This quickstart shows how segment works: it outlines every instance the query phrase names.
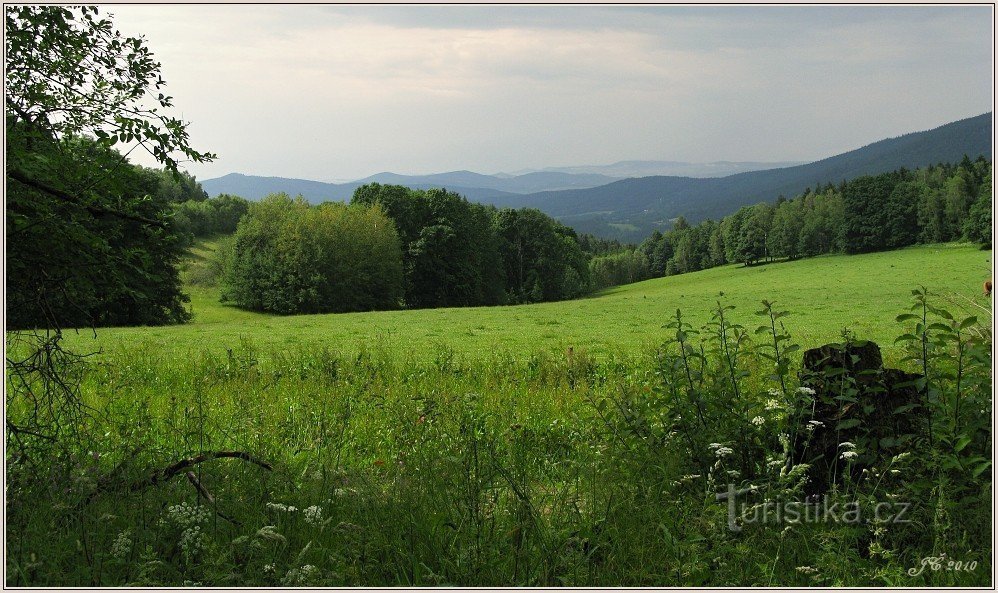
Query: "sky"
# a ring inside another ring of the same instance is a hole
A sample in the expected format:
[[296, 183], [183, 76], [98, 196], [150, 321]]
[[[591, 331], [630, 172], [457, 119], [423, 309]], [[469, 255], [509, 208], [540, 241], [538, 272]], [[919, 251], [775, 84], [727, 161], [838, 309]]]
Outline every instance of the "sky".
[[437, 6], [123, 5], [104, 8], [124, 35], [143, 35], [159, 62], [178, 116], [188, 122], [193, 147], [218, 154], [214, 163], [185, 165], [200, 180], [236, 173], [329, 181], [356, 179], [382, 171], [423, 174], [465, 169], [487, 174], [556, 166], [608, 164], [624, 160], [723, 161], [813, 161], [892, 137], [992, 111], [994, 100], [994, 16], [992, 6], [901, 7], [707, 6]]

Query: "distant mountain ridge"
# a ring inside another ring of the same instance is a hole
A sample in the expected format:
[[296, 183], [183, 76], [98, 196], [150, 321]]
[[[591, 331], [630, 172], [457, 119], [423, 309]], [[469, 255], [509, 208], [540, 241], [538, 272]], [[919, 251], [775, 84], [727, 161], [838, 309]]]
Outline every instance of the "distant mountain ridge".
[[[465, 170], [425, 175], [406, 175], [389, 172], [382, 172], [354, 181], [336, 183], [280, 177], [265, 177], [235, 173], [202, 181], [202, 187], [211, 195], [222, 193], [239, 195], [248, 199], [257, 200], [271, 193], [284, 192], [293, 195], [301, 195], [313, 203], [328, 200], [348, 200], [357, 187], [372, 182], [401, 185], [418, 189], [440, 187], [459, 192], [472, 200], [515, 194], [590, 188], [608, 184], [625, 178], [660, 174], [664, 171], [687, 171], [694, 177], [722, 176], [741, 171], [784, 166], [788, 163], [684, 163], [665, 161], [623, 161], [612, 165], [557, 168], [525, 171], [521, 173], [488, 175]], [[603, 174], [597, 170], [618, 171], [619, 175]]]
[[598, 174], [612, 177], [625, 178], [653, 176], [671, 176], [700, 178], [711, 177], [721, 177], [744, 172], [789, 167], [803, 164], [807, 161], [783, 162], [742, 162], [720, 161], [700, 163], [674, 161], [628, 160], [608, 165], [557, 167], [546, 167], [542, 169], [527, 169], [513, 173], [519, 175], [535, 172], [557, 172], [575, 174]]
[[[719, 219], [746, 205], [774, 200], [780, 195], [792, 197], [811, 187], [904, 168], [912, 169], [944, 162], [958, 162], [963, 156], [992, 158], [992, 116], [990, 112], [927, 130], [882, 140], [851, 151], [811, 163], [737, 173], [721, 177], [673, 176], [646, 176], [622, 179], [604, 173], [670, 165], [671, 161], [625, 161], [605, 166], [564, 168], [529, 172], [518, 175], [487, 175], [466, 171], [416, 176], [381, 173], [350, 183], [338, 184], [274, 177], [262, 177], [234, 174], [200, 182], [209, 195], [229, 193], [256, 200], [270, 193], [300, 194], [312, 202], [349, 199], [357, 187], [370, 182], [405, 185], [419, 190], [438, 186], [462, 194], [470, 200], [505, 207], [535, 207], [584, 232], [627, 241], [639, 241], [656, 229], [666, 230], [680, 214], [693, 224], [707, 218]], [[734, 166], [749, 166], [753, 163], [728, 163]], [[701, 164], [722, 166], [724, 162]]]
[[980, 155], [990, 160], [992, 156], [992, 113], [987, 113], [928, 130], [879, 141], [855, 150], [804, 165], [738, 174], [720, 178], [667, 177], [661, 176], [627, 179], [594, 188], [530, 194], [495, 199], [490, 202], [498, 206], [538, 208], [581, 231], [631, 241], [641, 240], [655, 229], [669, 229], [670, 221], [681, 215], [693, 223], [709, 218], [718, 219], [744, 206], [777, 199], [781, 194], [789, 198], [820, 184], [837, 183], [864, 175], [883, 173], [904, 167], [910, 169], [946, 162], [953, 163], [960, 161], [966, 153], [972, 159]]

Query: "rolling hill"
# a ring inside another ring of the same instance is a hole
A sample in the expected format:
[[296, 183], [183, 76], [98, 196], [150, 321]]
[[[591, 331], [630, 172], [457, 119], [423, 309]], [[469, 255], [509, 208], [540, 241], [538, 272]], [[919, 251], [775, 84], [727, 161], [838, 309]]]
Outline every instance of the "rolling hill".
[[780, 195], [791, 197], [819, 184], [835, 183], [864, 175], [881, 173], [904, 167], [912, 169], [942, 162], [958, 162], [965, 154], [973, 158], [982, 155], [991, 160], [992, 116], [988, 113], [929, 130], [880, 141], [852, 151], [804, 165], [744, 173], [718, 178], [665, 177], [659, 176], [628, 179], [589, 189], [557, 191], [491, 199], [498, 206], [538, 208], [581, 231], [633, 241], [640, 240], [656, 228], [668, 228], [669, 220], [681, 215], [693, 223], [709, 218], [721, 218], [743, 206], [776, 199]]
[[[958, 162], [963, 156], [992, 158], [992, 113], [987, 113], [929, 130], [886, 139], [848, 152], [807, 164], [743, 172], [721, 177], [681, 176], [649, 176], [620, 179], [604, 174], [611, 172], [617, 174], [690, 164], [661, 161], [625, 161], [604, 167], [577, 167], [529, 172], [521, 175], [487, 175], [466, 171], [416, 176], [381, 173], [351, 183], [337, 184], [286, 178], [249, 176], [236, 173], [201, 182], [208, 194], [229, 193], [255, 200], [274, 192], [300, 194], [313, 203], [329, 200], [348, 200], [358, 186], [371, 182], [405, 185], [419, 190], [442, 186], [471, 200], [503, 207], [531, 207], [539, 209], [582, 232], [636, 243], [656, 229], [667, 229], [680, 214], [693, 223], [709, 218], [718, 219], [746, 205], [798, 195], [805, 189], [905, 167], [911, 169], [943, 162]], [[760, 163], [722, 163], [706, 163], [725, 171], [738, 166], [751, 167]]]

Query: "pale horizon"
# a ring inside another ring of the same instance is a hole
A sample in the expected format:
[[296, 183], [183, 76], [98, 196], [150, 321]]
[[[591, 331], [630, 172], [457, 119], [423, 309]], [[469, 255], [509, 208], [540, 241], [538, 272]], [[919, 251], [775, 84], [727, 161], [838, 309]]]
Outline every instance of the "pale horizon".
[[[993, 10], [990, 6], [916, 7], [645, 7], [583, 6], [533, 7], [104, 5], [123, 35], [143, 35], [159, 62], [178, 116], [188, 122], [193, 146], [219, 154], [216, 162], [184, 166], [201, 180], [233, 173], [332, 181], [356, 180], [384, 171], [412, 175], [464, 170], [487, 174], [553, 167], [604, 165], [621, 161], [742, 162], [812, 162], [887, 138], [926, 130], [993, 110]], [[134, 161], [152, 166], [143, 155]]]

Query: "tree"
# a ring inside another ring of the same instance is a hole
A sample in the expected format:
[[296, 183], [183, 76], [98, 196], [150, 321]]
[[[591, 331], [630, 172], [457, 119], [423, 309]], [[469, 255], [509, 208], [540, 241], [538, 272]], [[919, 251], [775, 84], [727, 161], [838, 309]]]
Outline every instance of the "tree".
[[992, 192], [992, 175], [989, 171], [983, 179], [979, 196], [972, 206], [964, 224], [964, 233], [969, 240], [979, 243], [984, 248], [990, 248], [992, 244], [992, 221], [993, 215]]
[[351, 204], [380, 204], [395, 224], [402, 242], [405, 277], [405, 300], [408, 307], [417, 308], [500, 304], [504, 298], [502, 268], [498, 240], [492, 227], [492, 215], [486, 207], [468, 202], [463, 196], [442, 189], [414, 190], [401, 186], [369, 184], [355, 190]]
[[347, 205], [339, 203], [327, 203], [313, 207], [300, 197], [292, 199], [285, 194], [275, 194], [253, 205], [238, 226], [229, 260], [226, 264], [224, 298], [243, 308], [284, 314], [340, 312], [398, 308], [402, 295], [402, 257], [395, 228], [379, 206]]
[[159, 74], [160, 67], [140, 38], [124, 38], [93, 6], [74, 9], [55, 6], [5, 6], [5, 118], [7, 141], [8, 320], [13, 328], [175, 322], [186, 319], [176, 266], [181, 250], [169, 216], [169, 204], [156, 196], [159, 179], [128, 164], [126, 155], [111, 149], [116, 143], [140, 145], [175, 174], [181, 157], [200, 163], [214, 157], [190, 147], [186, 124], [159, 111], [172, 106], [172, 99], [159, 92], [165, 84]]

